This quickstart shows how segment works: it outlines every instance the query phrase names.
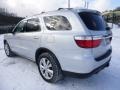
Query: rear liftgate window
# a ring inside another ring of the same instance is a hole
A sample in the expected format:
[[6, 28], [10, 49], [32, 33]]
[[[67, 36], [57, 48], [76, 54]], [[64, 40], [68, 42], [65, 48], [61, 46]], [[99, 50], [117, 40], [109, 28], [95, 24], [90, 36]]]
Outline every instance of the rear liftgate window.
[[101, 15], [96, 13], [86, 12], [83, 12], [79, 13], [80, 16], [83, 21], [87, 27], [88, 29], [96, 31], [100, 31], [105, 30], [106, 26], [105, 22]]

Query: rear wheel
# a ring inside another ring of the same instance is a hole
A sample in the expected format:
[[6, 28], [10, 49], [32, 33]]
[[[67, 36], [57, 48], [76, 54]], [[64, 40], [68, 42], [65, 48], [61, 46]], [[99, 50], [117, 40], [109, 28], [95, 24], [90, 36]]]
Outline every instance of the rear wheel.
[[5, 52], [8, 57], [12, 57], [16, 55], [11, 51], [11, 50], [9, 45], [6, 41], [4, 44], [4, 48]]
[[40, 55], [38, 59], [38, 67], [40, 74], [45, 81], [49, 82], [54, 83], [62, 79], [63, 78], [62, 71], [59, 65], [58, 64], [56, 57], [52, 54], [50, 53], [44, 53]]

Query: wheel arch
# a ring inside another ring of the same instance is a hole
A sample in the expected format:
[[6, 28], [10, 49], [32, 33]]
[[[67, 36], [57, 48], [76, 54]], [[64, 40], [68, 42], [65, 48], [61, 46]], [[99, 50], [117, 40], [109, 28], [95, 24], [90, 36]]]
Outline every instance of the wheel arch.
[[47, 52], [53, 55], [54, 55], [57, 60], [58, 61], [56, 61], [58, 65], [61, 69], [62, 70], [60, 63], [58, 59], [54, 53], [50, 50], [46, 48], [42, 47], [42, 48], [37, 49], [35, 55], [35, 60], [37, 65], [38, 63], [37, 57], [38, 58], [40, 54]]

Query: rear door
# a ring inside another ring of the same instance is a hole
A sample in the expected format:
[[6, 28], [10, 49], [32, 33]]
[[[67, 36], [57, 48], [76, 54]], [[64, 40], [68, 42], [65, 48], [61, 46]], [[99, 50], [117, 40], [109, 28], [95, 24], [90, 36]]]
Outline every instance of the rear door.
[[93, 39], [97, 37], [97, 38], [101, 39], [101, 42], [99, 46], [94, 48], [92, 48], [92, 51], [95, 58], [102, 56], [106, 53], [111, 49], [112, 32], [110, 30], [106, 30], [106, 24], [104, 20], [100, 14], [101, 13], [95, 12], [97, 13], [93, 12], [82, 12], [80, 13], [79, 14], [79, 15], [81, 18], [84, 24], [87, 29], [87, 31], [91, 33], [91, 35], [93, 38]]

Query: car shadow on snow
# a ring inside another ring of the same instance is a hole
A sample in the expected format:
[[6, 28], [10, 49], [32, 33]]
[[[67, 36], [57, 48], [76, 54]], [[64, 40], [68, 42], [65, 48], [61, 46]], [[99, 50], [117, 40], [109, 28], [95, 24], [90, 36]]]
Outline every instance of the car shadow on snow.
[[60, 86], [59, 85], [62, 87], [68, 86], [72, 86], [74, 88], [80, 88], [78, 89], [82, 88], [80, 89], [85, 88], [88, 90], [95, 90], [93, 89], [97, 90], [95, 89], [99, 90], [103, 89], [104, 90], [114, 90], [112, 89], [117, 90], [119, 90], [120, 89], [120, 85], [119, 84], [120, 78], [113, 75], [112, 76], [112, 71], [110, 69], [113, 67], [106, 69], [102, 71], [97, 74], [94, 75], [90, 77], [85, 79], [75, 78], [67, 77], [62, 81], [61, 81], [56, 85]]

